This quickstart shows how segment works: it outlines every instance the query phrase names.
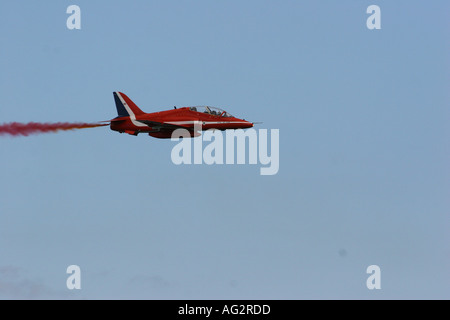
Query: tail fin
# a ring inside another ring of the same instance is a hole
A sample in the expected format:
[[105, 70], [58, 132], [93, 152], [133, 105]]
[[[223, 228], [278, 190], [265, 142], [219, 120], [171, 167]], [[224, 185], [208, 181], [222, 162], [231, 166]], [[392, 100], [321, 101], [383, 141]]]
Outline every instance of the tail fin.
[[123, 93], [119, 92], [115, 92], [113, 93], [117, 110], [119, 118], [120, 117], [129, 117], [127, 116], [135, 117], [133, 116], [144, 114], [144, 112], [136, 106], [136, 104], [127, 96]]

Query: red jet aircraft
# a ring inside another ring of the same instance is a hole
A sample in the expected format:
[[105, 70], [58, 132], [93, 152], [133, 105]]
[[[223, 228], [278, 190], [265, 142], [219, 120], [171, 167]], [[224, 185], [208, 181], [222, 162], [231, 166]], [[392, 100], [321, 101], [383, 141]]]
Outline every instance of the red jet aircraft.
[[137, 135], [140, 133], [148, 133], [150, 136], [158, 138], [170, 138], [174, 130], [179, 129], [187, 129], [190, 133], [192, 137], [200, 136], [199, 132], [195, 131], [194, 125], [198, 126], [201, 125], [201, 130], [216, 129], [220, 130], [233, 129], [241, 129], [253, 127], [253, 123], [234, 117], [227, 112], [218, 108], [205, 106], [187, 107], [151, 113], [145, 113], [137, 107], [135, 103], [127, 96], [123, 93], [119, 92], [113, 92], [116, 106], [119, 116], [111, 120], [110, 129], [121, 133], [125, 132], [131, 135]]

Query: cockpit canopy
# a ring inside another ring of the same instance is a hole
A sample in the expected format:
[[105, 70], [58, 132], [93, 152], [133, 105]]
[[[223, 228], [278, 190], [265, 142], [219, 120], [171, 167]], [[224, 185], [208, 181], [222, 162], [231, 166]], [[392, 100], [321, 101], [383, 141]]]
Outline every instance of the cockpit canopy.
[[194, 106], [189, 108], [192, 111], [210, 114], [212, 115], [226, 117], [233, 117], [232, 115], [225, 111], [219, 108], [207, 106]]

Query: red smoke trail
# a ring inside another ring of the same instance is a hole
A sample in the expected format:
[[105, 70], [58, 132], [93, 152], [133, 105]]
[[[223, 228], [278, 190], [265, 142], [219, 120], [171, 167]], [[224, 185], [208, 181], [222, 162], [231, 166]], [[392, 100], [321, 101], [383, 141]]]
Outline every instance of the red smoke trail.
[[27, 123], [20, 123], [14, 122], [10, 123], [0, 124], [0, 135], [19, 136], [27, 136], [35, 134], [50, 133], [52, 132], [55, 133], [59, 131], [63, 131], [79, 129], [91, 128], [104, 126], [108, 126], [110, 124], [94, 123], [37, 123], [33, 122]]

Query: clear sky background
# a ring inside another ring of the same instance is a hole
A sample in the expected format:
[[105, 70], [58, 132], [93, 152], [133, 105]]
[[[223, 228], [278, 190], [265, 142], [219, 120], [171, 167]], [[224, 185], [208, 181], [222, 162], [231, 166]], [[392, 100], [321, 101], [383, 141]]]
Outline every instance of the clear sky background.
[[[450, 205], [449, 98], [450, 72], [449, 21], [450, 5], [448, 1], [260, 1], [1, 1], [0, 6], [0, 122], [104, 121], [117, 116], [112, 91], [123, 91], [147, 113], [177, 106], [208, 105], [220, 107], [247, 120], [264, 122], [259, 128], [280, 129], [280, 170], [276, 176], [260, 176], [260, 165], [173, 165], [170, 155], [175, 142], [143, 136], [135, 137], [110, 131], [107, 127], [21, 138], [0, 137], [0, 298], [124, 299], [351, 299], [450, 298]], [[66, 288], [66, 268], [73, 264], [81, 266], [81, 291], [71, 291]], [[81, 7], [81, 30], [66, 29], [66, 8], [73, 3]], [[366, 8], [373, 3], [381, 6], [381, 30], [368, 30]], [[368, 291], [366, 267], [375, 264], [381, 267], [381, 290]]]

